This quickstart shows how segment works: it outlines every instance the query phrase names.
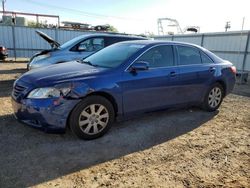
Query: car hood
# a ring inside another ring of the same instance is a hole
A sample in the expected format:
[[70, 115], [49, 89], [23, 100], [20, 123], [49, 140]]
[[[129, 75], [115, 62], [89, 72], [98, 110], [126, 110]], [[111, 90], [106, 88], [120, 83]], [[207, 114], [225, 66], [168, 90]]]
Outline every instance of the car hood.
[[57, 41], [53, 39], [46, 34], [38, 30], [36, 30], [36, 33], [46, 41], [50, 44], [51, 48], [58, 48], [60, 45]]
[[28, 83], [34, 86], [35, 87], [41, 87], [53, 85], [62, 83], [66, 82], [70, 82], [80, 80], [87, 78], [91, 76], [95, 76], [107, 70], [107, 68], [96, 67], [78, 62], [79, 61], [71, 61], [69, 62], [52, 65], [41, 68], [36, 69], [29, 71], [22, 75], [19, 79], [24, 82]]

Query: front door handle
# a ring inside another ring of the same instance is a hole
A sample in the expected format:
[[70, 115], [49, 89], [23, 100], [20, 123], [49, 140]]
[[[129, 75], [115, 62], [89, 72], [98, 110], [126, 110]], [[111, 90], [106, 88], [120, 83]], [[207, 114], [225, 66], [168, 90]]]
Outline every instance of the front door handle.
[[170, 72], [170, 77], [175, 77], [177, 75], [176, 72], [172, 71], [174, 72]]

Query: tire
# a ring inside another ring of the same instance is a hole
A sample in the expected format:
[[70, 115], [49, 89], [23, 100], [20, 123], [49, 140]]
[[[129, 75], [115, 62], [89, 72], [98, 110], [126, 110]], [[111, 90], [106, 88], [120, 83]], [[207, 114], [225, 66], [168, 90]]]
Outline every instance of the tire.
[[3, 62], [5, 61], [7, 57], [4, 56], [0, 58], [0, 61], [4, 61]]
[[71, 113], [69, 120], [69, 124], [72, 131], [78, 138], [88, 140], [94, 139], [103, 136], [110, 128], [115, 118], [115, 114], [113, 106], [110, 101], [105, 98], [101, 96], [89, 96], [81, 101], [73, 110]]
[[202, 107], [203, 109], [210, 112], [215, 111], [219, 108], [223, 100], [224, 96], [224, 89], [222, 85], [218, 83], [216, 83], [211, 86], [206, 94], [206, 95], [203, 102]]

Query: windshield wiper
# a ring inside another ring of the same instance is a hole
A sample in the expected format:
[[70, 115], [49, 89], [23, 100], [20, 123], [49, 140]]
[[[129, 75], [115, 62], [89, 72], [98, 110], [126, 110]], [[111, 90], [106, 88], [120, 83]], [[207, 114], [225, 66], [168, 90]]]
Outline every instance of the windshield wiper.
[[94, 66], [90, 61], [78, 60], [77, 59], [78, 62], [87, 64], [93, 66]]
[[107, 67], [102, 66], [95, 64], [93, 64], [89, 61], [81, 60], [77, 60], [77, 62], [82, 63], [84, 63], [94, 67], [100, 67], [109, 68]]

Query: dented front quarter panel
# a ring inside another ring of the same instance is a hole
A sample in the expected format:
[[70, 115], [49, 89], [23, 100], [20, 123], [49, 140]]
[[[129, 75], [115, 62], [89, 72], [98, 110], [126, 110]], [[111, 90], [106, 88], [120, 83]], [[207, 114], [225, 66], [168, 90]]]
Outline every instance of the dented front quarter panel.
[[89, 95], [94, 94], [106, 94], [112, 96], [114, 99], [118, 108], [117, 116], [122, 114], [121, 108], [122, 110], [122, 92], [121, 88], [119, 84], [120, 83], [121, 75], [120, 73], [116, 74], [105, 74], [96, 76], [92, 76], [84, 79], [74, 80], [71, 84], [71, 90], [66, 97], [66, 98], [73, 99], [81, 99]]

